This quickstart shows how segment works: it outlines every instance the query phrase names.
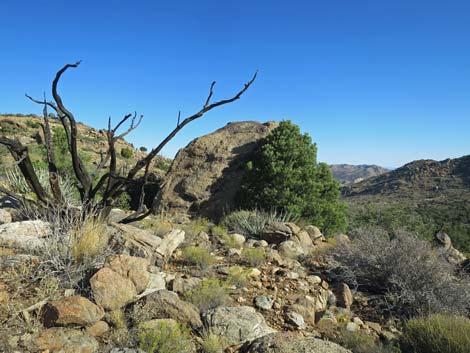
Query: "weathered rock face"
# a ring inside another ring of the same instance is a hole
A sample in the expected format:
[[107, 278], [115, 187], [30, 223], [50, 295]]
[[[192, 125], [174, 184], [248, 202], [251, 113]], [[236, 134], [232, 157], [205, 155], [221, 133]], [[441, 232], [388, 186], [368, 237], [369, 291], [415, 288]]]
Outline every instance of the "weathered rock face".
[[131, 280], [123, 277], [117, 273], [106, 267], [104, 267], [97, 272], [90, 280], [90, 282], [94, 298], [97, 304], [102, 306], [105, 310], [115, 310], [120, 308], [131, 302], [137, 296], [137, 292], [135, 286]]
[[147, 304], [155, 308], [159, 308], [158, 318], [172, 318], [181, 323], [197, 329], [203, 326], [197, 308], [193, 305], [180, 299], [176, 293], [163, 289], [150, 294], [147, 298]]
[[98, 351], [98, 342], [93, 337], [78, 330], [61, 328], [51, 328], [40, 333], [35, 340], [35, 344], [40, 350], [53, 352], [70, 353], [92, 353]]
[[46, 327], [57, 325], [78, 325], [82, 326], [94, 324], [104, 316], [104, 310], [87, 299], [80, 296], [71, 296], [47, 303], [43, 311], [43, 319]]
[[256, 312], [255, 308], [243, 306], [241, 307], [221, 307], [211, 310], [204, 314], [203, 318], [206, 325], [214, 334], [222, 336], [226, 338], [230, 344], [240, 344], [275, 332], [276, 331], [267, 325], [262, 315]]
[[332, 342], [329, 342], [314, 338], [297, 338], [291, 337], [281, 334], [271, 334], [255, 340], [251, 343], [242, 348], [241, 352], [246, 353], [302, 353], [300, 352], [309, 353], [350, 353], [352, 352]]
[[0, 246], [5, 247], [28, 251], [31, 251], [42, 246], [44, 242], [43, 238], [49, 234], [50, 230], [50, 225], [46, 222], [39, 220], [31, 220], [27, 221], [9, 223], [0, 225]]
[[165, 178], [165, 184], [157, 199], [160, 208], [165, 209], [171, 213], [191, 213], [196, 212], [201, 215], [213, 219], [220, 218], [225, 210], [234, 206], [234, 198], [240, 186], [245, 164], [251, 159], [259, 141], [277, 126], [276, 122], [262, 123], [250, 121], [230, 123], [223, 128], [194, 140], [185, 148], [179, 151], [170, 169]]

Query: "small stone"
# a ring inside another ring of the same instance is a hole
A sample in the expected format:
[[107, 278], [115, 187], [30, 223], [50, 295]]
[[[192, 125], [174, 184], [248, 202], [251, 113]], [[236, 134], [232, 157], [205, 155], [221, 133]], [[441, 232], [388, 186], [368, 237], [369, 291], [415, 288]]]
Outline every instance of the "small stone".
[[322, 280], [319, 276], [315, 275], [311, 275], [306, 277], [307, 281], [312, 285], [316, 285], [321, 283], [322, 281]]
[[301, 329], [305, 329], [306, 327], [306, 325], [303, 316], [295, 312], [291, 311], [289, 311], [288, 313], [287, 311], [286, 318], [287, 322], [295, 326], [296, 328]]
[[232, 239], [236, 244], [240, 245], [240, 246], [244, 244], [246, 240], [244, 236], [240, 234], [236, 233], [230, 235]]
[[271, 310], [273, 306], [274, 302], [270, 297], [263, 295], [262, 295], [255, 298], [255, 306], [260, 309], [265, 310]]
[[86, 329], [86, 333], [94, 337], [100, 337], [104, 334], [109, 331], [109, 325], [104, 321], [99, 321], [94, 324]]
[[359, 325], [354, 322], [348, 322], [346, 326], [346, 330], [350, 332], [355, 332], [359, 330]]
[[358, 326], [363, 327], [365, 326], [364, 322], [358, 317], [354, 317], [352, 321], [358, 325]]
[[344, 283], [342, 283], [337, 287], [335, 292], [337, 300], [337, 306], [345, 308], [349, 310], [353, 302], [353, 297], [348, 285]]
[[0, 208], [0, 225], [3, 224], [11, 223], [12, 221], [12, 217], [10, 213], [6, 210], [2, 208]]

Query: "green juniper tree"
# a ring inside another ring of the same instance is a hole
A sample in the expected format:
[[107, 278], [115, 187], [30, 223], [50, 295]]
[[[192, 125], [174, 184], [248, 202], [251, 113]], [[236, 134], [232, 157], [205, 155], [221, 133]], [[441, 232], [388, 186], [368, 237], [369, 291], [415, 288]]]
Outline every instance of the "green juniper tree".
[[287, 120], [280, 123], [261, 143], [252, 161], [247, 164], [247, 169], [238, 198], [239, 206], [246, 208], [259, 208], [267, 210], [274, 209], [292, 214], [292, 216], [302, 218], [322, 228], [325, 233], [332, 233], [337, 231], [344, 230], [346, 222], [345, 213], [345, 206], [339, 202], [339, 184], [333, 179], [331, 171], [327, 165], [316, 161], [317, 148], [308, 134], [302, 134], [298, 126]]

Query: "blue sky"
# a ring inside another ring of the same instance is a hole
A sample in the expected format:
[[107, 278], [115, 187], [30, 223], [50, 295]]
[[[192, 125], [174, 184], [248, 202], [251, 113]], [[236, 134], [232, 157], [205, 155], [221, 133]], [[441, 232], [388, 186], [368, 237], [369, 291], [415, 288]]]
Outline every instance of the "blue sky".
[[187, 116], [198, 110], [204, 102], [211, 80], [217, 80], [215, 99], [226, 98], [240, 89], [256, 69], [260, 70], [258, 80], [240, 101], [212, 112], [190, 125], [166, 147], [163, 154], [170, 156], [194, 138], [237, 120], [293, 120], [318, 143], [320, 160], [330, 163], [372, 163], [388, 166], [398, 166], [415, 159], [457, 157], [470, 153], [470, 1], [420, 1], [412, 0], [246, 1], [103, 1], [1, 0], [0, 42], [3, 50], [0, 59], [0, 112], [40, 113], [41, 109], [23, 98], [25, 92], [40, 98], [43, 91], [50, 93], [50, 85], [56, 71], [66, 63], [82, 59], [82, 66], [64, 75], [60, 88], [64, 101], [80, 120], [97, 128], [105, 127], [108, 115], [116, 119], [133, 110], [145, 115], [142, 126], [128, 138], [137, 146], [155, 146], [175, 125], [178, 111]]

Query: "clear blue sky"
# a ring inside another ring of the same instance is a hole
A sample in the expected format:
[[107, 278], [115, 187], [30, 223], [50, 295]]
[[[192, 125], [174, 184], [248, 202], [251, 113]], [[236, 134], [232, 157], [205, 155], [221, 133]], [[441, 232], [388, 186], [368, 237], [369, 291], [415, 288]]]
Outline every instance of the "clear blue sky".
[[414, 159], [456, 157], [470, 153], [470, 1], [362, 0], [296, 1], [214, 1], [93, 1], [1, 0], [0, 5], [1, 80], [0, 93], [0, 112], [40, 113], [41, 109], [23, 98], [25, 92], [40, 98], [44, 89], [50, 94], [50, 84], [56, 71], [66, 63], [82, 59], [82, 65], [64, 76], [60, 88], [64, 101], [80, 120], [97, 128], [105, 127], [108, 115], [116, 119], [133, 110], [145, 115], [144, 123], [128, 139], [137, 146], [154, 146], [175, 126], [178, 109], [185, 115], [197, 111], [203, 103], [211, 80], [217, 80], [215, 99], [231, 96], [259, 69], [260, 77], [241, 100], [211, 113], [186, 128], [163, 152], [170, 157], [192, 139], [236, 120], [279, 120], [288, 118], [299, 124], [318, 143], [320, 160], [330, 163], [374, 163], [386, 166], [398, 166]]

